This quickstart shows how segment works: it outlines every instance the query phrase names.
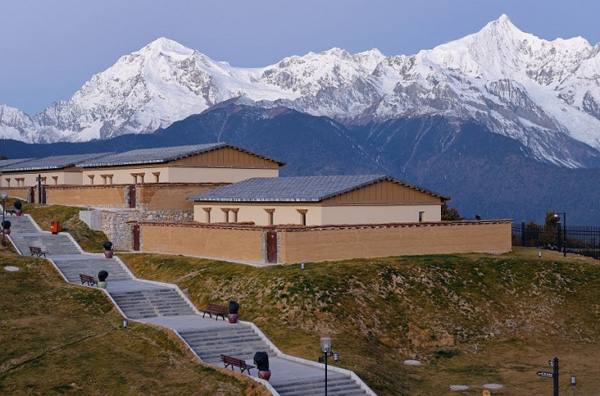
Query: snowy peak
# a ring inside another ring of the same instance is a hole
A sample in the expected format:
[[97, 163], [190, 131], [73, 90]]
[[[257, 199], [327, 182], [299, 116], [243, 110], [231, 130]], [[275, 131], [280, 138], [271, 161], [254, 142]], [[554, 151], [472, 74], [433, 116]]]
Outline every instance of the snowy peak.
[[155, 40], [144, 47], [138, 53], [155, 54], [166, 53], [183, 55], [184, 56], [188, 56], [192, 54], [194, 50], [184, 46], [176, 41], [163, 37], [162, 37]]
[[[78, 141], [107, 138], [128, 133], [149, 133], [233, 98], [259, 106], [271, 108], [285, 107], [313, 115], [327, 116], [348, 124], [440, 115], [459, 122], [476, 122], [491, 131], [518, 140], [538, 160], [571, 167], [583, 166], [580, 148], [589, 145], [585, 150], [600, 151], [600, 45], [593, 47], [583, 38], [544, 40], [517, 28], [505, 14], [472, 35], [409, 56], [403, 55], [384, 56], [377, 48], [354, 54], [336, 47], [321, 52], [289, 57], [263, 68], [236, 68], [163, 37], [120, 59], [108, 69], [95, 75], [68, 100], [55, 103], [33, 119], [15, 109], [0, 106], [0, 136], [31, 142]], [[577, 142], [568, 146], [567, 141]]]

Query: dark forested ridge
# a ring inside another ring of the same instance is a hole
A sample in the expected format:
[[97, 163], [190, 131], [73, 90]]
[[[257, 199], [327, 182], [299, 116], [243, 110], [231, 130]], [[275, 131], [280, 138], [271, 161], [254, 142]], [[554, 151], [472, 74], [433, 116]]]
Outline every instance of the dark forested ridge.
[[597, 199], [600, 189], [600, 169], [569, 169], [539, 162], [531, 158], [528, 149], [515, 140], [491, 132], [475, 122], [459, 122], [441, 117], [427, 117], [395, 120], [380, 124], [345, 126], [326, 117], [315, 117], [285, 108], [265, 109], [240, 105], [233, 102], [219, 105], [149, 135], [125, 135], [109, 140], [78, 143], [30, 144], [8, 140], [0, 140], [0, 155], [16, 158], [95, 152], [121, 151], [139, 148], [218, 142], [228, 142], [282, 160], [289, 165], [282, 170], [281, 175], [385, 173], [439, 192], [452, 198], [452, 204], [466, 217], [507, 218], [542, 221], [546, 210], [567, 211], [571, 224], [588, 225], [600, 225], [600, 211]]

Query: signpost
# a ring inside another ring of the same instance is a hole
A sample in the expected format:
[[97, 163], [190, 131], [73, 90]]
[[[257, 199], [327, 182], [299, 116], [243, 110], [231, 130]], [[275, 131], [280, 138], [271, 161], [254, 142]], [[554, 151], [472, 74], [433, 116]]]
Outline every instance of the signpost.
[[555, 357], [554, 359], [548, 361], [549, 366], [553, 367], [553, 372], [538, 371], [536, 374], [539, 376], [547, 378], [553, 378], [553, 387], [554, 389], [553, 396], [559, 396], [559, 381], [558, 383], [559, 375], [559, 363], [558, 358]]

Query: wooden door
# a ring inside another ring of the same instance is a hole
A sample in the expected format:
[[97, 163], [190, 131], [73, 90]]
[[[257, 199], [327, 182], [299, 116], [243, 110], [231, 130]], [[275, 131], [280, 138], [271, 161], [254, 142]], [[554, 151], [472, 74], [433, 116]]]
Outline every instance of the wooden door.
[[270, 231], [268, 232], [267, 233], [267, 262], [270, 263], [277, 263], [277, 233], [274, 231]]
[[134, 224], [133, 227], [133, 250], [135, 251], [139, 251], [140, 249], [140, 228], [139, 224]]

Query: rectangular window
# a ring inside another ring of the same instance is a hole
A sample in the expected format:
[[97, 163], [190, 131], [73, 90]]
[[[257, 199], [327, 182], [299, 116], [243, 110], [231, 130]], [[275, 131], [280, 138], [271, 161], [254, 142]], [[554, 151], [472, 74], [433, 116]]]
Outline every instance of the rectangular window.
[[418, 221], [421, 222], [425, 221], [424, 220], [424, 213], [426, 212], [422, 211], [419, 211]]

